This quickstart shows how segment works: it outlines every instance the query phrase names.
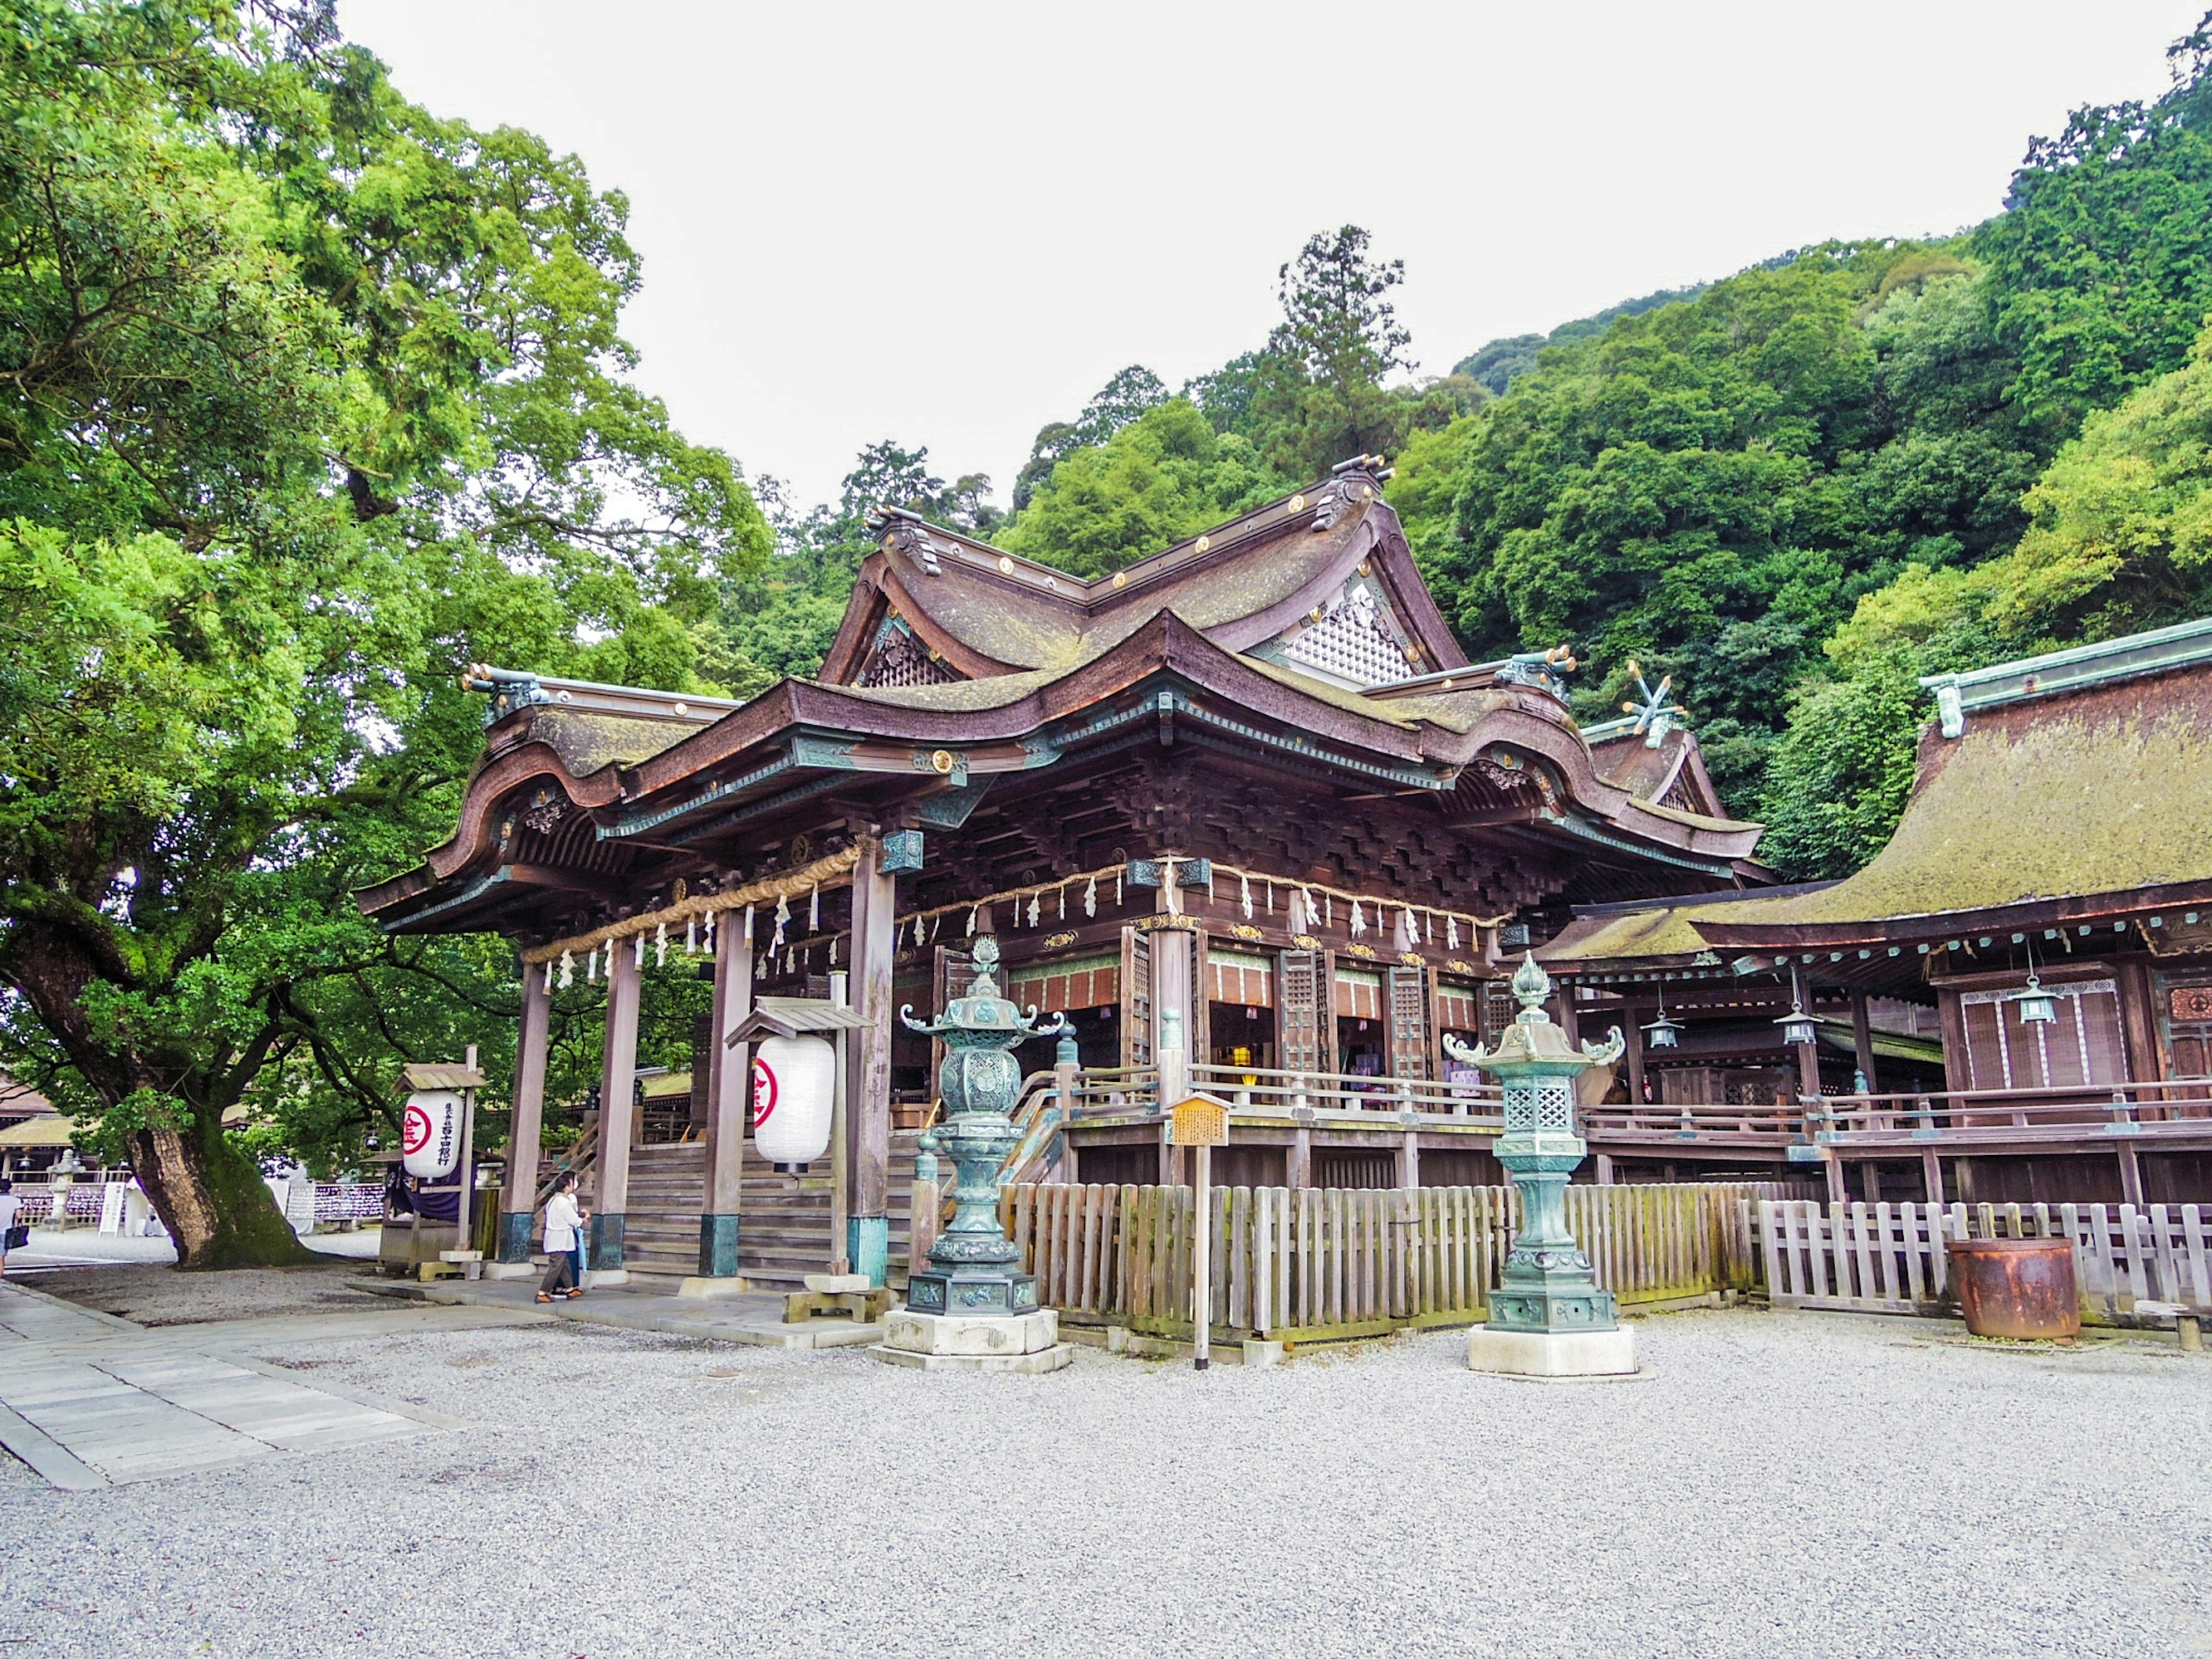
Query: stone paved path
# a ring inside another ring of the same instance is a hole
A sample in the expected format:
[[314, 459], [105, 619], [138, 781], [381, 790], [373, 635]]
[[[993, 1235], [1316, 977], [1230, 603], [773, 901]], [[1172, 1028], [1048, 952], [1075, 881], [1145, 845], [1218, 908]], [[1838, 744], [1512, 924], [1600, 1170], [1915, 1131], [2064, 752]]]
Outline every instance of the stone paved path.
[[[377, 1313], [263, 1319], [152, 1330], [15, 1285], [0, 1284], [0, 1443], [59, 1488], [79, 1490], [171, 1476], [286, 1452], [301, 1453], [459, 1426], [441, 1413], [352, 1399], [301, 1382], [234, 1350], [244, 1342], [295, 1337], [313, 1340], [367, 1334], [422, 1322], [422, 1317]], [[444, 1323], [517, 1323], [516, 1317], [487, 1310], [440, 1310]]]

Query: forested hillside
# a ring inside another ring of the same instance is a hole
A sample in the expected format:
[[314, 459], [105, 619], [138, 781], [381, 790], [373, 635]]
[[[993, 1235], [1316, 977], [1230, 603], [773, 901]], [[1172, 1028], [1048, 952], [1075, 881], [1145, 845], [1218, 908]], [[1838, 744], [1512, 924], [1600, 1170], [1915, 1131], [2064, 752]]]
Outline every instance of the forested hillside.
[[1593, 716], [1618, 704], [1632, 658], [1673, 674], [1731, 808], [1771, 823], [1765, 855], [1791, 876], [1840, 875], [1872, 855], [1900, 811], [1925, 702], [1914, 678], [2205, 612], [2212, 557], [2212, 346], [2199, 338], [2212, 307], [2212, 57], [2203, 27], [2172, 47], [2173, 89], [2156, 104], [2082, 108], [2058, 137], [2031, 143], [1999, 216], [1942, 241], [1858, 240], [1792, 251], [1715, 283], [1644, 296], [1552, 331], [1490, 342], [1436, 380], [1406, 375], [1412, 349], [1389, 297], [1405, 275], [1352, 226], [1314, 238], [1278, 276], [1285, 319], [1262, 344], [1173, 393], [1141, 366], [1124, 370], [1073, 418], [1042, 428], [1002, 524], [975, 509], [975, 479], [949, 489], [915, 458], [872, 451], [837, 510], [783, 524], [788, 579], [761, 588], [763, 666], [804, 666], [826, 643], [858, 544], [854, 514], [893, 469], [908, 501], [985, 531], [1005, 547], [1092, 575], [1372, 449], [1396, 462], [1390, 495], [1448, 617], [1475, 656], [1571, 641], [1591, 666], [1577, 701]]

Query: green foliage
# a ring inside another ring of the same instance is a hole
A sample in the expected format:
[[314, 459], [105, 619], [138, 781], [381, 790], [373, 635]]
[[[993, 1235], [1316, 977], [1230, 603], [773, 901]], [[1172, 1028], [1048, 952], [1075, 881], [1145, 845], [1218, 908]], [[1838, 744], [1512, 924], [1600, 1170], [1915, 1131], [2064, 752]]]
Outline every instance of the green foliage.
[[2021, 360], [2012, 393], [2024, 408], [2062, 434], [2087, 414], [2181, 363], [2212, 304], [2212, 39], [2202, 24], [2170, 52], [2177, 84], [2166, 97], [2148, 106], [2132, 102], [2076, 110], [2058, 138], [2035, 140], [2013, 180], [2006, 212], [1979, 228], [1975, 246], [1990, 267], [1996, 333]]
[[1473, 379], [1495, 395], [1503, 396], [1516, 379], [1534, 368], [1544, 347], [1565, 345], [1603, 333], [1616, 319], [1641, 314], [1669, 304], [1693, 300], [1704, 291], [1705, 284], [1685, 289], [1662, 290], [1607, 308], [1591, 316], [1562, 324], [1547, 334], [1529, 333], [1492, 340], [1455, 365], [1452, 374]]
[[1234, 434], [1218, 434], [1190, 400], [1180, 397], [1152, 409], [1116, 432], [1102, 446], [1075, 450], [1055, 465], [1046, 482], [1000, 541], [1008, 550], [1087, 577], [1103, 574], [1296, 486], [1268, 469], [1249, 441]]
[[1132, 365], [1118, 372], [1091, 400], [1075, 421], [1049, 422], [1038, 432], [1030, 456], [1018, 475], [1012, 492], [1012, 509], [1018, 514], [1025, 507], [1059, 459], [1078, 448], [1103, 445], [1118, 431], [1167, 399], [1167, 389], [1153, 373], [1141, 365]]
[[1604, 334], [1554, 351], [1486, 413], [1467, 453], [1454, 546], [1432, 550], [1441, 602], [1479, 654], [1572, 640], [1609, 672], [1590, 698], [1594, 709], [1616, 702], [1627, 659], [1637, 657], [1673, 672], [1701, 721], [1727, 721], [1738, 743], [1735, 787], [1755, 781], [1759, 738], [1781, 726], [1790, 685], [1808, 655], [1885, 560], [1955, 556], [1958, 480], [1936, 454], [1912, 460], [1897, 446], [1922, 436], [1899, 350], [1972, 356], [1975, 309], [1900, 290], [1887, 306], [1919, 306], [1930, 315], [1870, 328], [1859, 317], [1890, 267], [1914, 250], [1838, 245], [1716, 283], [1694, 300], [1620, 319]]
[[[617, 315], [638, 280], [621, 203], [524, 133], [477, 133], [406, 105], [370, 58], [335, 40], [323, 10], [13, 3], [0, 35], [0, 1065], [40, 1085], [133, 1162], [191, 1266], [285, 1258], [296, 1248], [254, 1178], [247, 1146], [275, 1141], [327, 1165], [391, 1128], [397, 1066], [481, 1042], [496, 1075], [512, 1038], [512, 963], [486, 940], [387, 940], [364, 922], [350, 896], [443, 839], [480, 740], [479, 707], [453, 684], [457, 665], [477, 659], [690, 690], [716, 651], [719, 598], [764, 563], [769, 532], [728, 458], [686, 443], [629, 384]], [[243, 1139], [222, 1127], [233, 1107], [259, 1127]]]
[[2147, 384], [2113, 410], [2094, 413], [2023, 497], [2031, 522], [2014, 549], [1971, 566], [1908, 566], [1887, 586], [1865, 595], [1825, 647], [1836, 679], [1810, 682], [1800, 691], [1765, 781], [1762, 810], [1771, 826], [1761, 854], [1795, 877], [1845, 874], [1877, 850], [1903, 806], [1916, 734], [1927, 708], [1915, 678], [2036, 653], [2072, 641], [2109, 637], [2212, 613], [2212, 328], [2192, 348], [2188, 366]]
[[2149, 383], [2112, 410], [2093, 414], [2024, 500], [2033, 521], [2014, 553], [1990, 572], [1985, 613], [2008, 635], [2046, 632], [2090, 638], [2107, 637], [2212, 612], [2212, 327], [2197, 336], [2185, 367]]

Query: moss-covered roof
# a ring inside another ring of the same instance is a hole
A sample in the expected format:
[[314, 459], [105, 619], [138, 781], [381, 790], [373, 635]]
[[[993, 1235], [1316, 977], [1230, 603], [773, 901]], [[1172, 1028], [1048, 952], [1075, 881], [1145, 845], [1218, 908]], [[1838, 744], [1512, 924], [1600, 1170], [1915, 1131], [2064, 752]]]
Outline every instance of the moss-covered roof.
[[1247, 654], [1238, 657], [1241, 663], [1310, 698], [1404, 730], [1413, 730], [1414, 721], [1407, 718], [1401, 704], [1371, 699], [1333, 683], [1297, 672], [1294, 667]]
[[1921, 775], [1896, 834], [1875, 860], [1857, 874], [1821, 891], [1729, 906], [1725, 920], [1731, 927], [1873, 921], [1992, 908], [2038, 900], [2117, 893], [2212, 879], [2212, 672], [2181, 687], [2172, 675], [2048, 702], [2023, 704], [1974, 716], [1960, 738], [1925, 738]]
[[[1692, 905], [1632, 911], [1611, 915], [1578, 918], [1549, 945], [1535, 952], [1540, 962], [1548, 964], [1665, 957], [1691, 957], [1711, 948], [1692, 924], [1705, 907]], [[1740, 903], [1727, 906], [1731, 915], [1743, 908]]]
[[925, 686], [902, 687], [836, 685], [825, 688], [859, 699], [890, 706], [952, 712], [973, 712], [1004, 707], [1058, 679], [1077, 664], [1029, 670], [980, 679], [956, 681]]
[[610, 763], [635, 764], [673, 746], [708, 723], [703, 720], [672, 720], [579, 711], [544, 704], [527, 711], [529, 737], [550, 744], [572, 776], [582, 777]]

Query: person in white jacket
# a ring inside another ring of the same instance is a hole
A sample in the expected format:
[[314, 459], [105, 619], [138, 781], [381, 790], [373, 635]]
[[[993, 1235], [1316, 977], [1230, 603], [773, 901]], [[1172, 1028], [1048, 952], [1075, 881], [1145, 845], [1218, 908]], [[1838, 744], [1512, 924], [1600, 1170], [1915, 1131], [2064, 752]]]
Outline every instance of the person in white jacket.
[[558, 1175], [545, 1208], [544, 1246], [549, 1258], [549, 1268], [536, 1298], [541, 1303], [550, 1303], [557, 1293], [573, 1298], [580, 1296], [582, 1229], [591, 1212], [580, 1209], [575, 1195], [576, 1177], [572, 1170]]

